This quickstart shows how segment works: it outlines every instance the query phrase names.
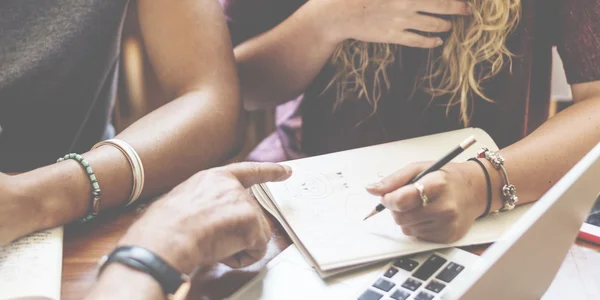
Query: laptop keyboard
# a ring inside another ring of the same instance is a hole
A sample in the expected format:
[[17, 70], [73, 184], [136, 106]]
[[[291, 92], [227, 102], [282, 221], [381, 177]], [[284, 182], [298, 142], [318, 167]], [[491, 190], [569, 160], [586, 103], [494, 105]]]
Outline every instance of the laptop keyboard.
[[403, 257], [396, 260], [390, 264], [386, 271], [377, 277], [373, 283], [361, 293], [357, 300], [432, 300], [444, 290], [448, 284], [452, 282], [465, 268], [464, 266], [444, 257], [440, 254], [436, 253], [432, 253], [425, 260], [420, 262], [409, 257]]

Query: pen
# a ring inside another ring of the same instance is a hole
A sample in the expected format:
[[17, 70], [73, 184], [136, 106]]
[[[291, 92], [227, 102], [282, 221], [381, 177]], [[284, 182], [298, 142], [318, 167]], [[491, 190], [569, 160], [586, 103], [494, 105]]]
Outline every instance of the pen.
[[[476, 140], [472, 135], [462, 142], [456, 147], [451, 151], [428, 168], [420, 173], [409, 182], [409, 184], [413, 184], [429, 173], [439, 170], [441, 168], [468, 148], [476, 142]], [[363, 221], [371, 217], [384, 210], [385, 206], [384, 207], [380, 202], [372, 212], [363, 219]]]

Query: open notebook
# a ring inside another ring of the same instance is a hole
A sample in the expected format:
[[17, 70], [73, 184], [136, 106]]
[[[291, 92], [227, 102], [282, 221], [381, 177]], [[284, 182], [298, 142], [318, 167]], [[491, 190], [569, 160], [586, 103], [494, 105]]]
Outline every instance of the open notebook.
[[323, 278], [386, 259], [436, 249], [493, 242], [518, 218], [525, 212], [529, 205], [518, 207], [512, 211], [489, 216], [477, 222], [463, 238], [453, 244], [436, 244], [405, 236], [395, 222], [387, 209], [366, 221], [362, 220], [381, 200], [367, 193], [364, 187], [410, 163], [420, 161], [436, 161], [469, 136], [475, 136], [477, 142], [454, 160], [460, 162], [474, 156], [481, 147], [497, 150], [496, 145], [489, 135], [480, 129], [468, 128], [449, 132], [324, 155], [285, 162], [294, 169], [292, 177], [285, 182], [269, 183], [253, 186], [252, 190], [262, 206], [277, 218], [303, 255]]
[[63, 234], [63, 227], [33, 233], [10, 244], [0, 248], [0, 299], [45, 299], [60, 300], [60, 295], [62, 266]]

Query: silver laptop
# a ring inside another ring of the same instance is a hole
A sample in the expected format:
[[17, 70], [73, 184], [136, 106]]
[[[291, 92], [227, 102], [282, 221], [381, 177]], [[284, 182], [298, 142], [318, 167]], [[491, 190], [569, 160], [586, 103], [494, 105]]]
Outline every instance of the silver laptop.
[[366, 300], [392, 299], [396, 300], [471, 299], [541, 299], [552, 282], [587, 215], [595, 202], [600, 191], [600, 144], [598, 144], [557, 183], [489, 248], [480, 256], [455, 248], [400, 258], [388, 264], [365, 288], [358, 292], [355, 299]]

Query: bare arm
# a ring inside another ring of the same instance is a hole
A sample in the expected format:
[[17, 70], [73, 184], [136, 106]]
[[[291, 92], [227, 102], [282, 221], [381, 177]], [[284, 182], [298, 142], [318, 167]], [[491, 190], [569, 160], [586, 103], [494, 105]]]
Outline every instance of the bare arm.
[[234, 50], [240, 76], [244, 104], [247, 109], [257, 109], [271, 107], [292, 99], [303, 93], [319, 73], [337, 46], [346, 39], [354, 39], [363, 41], [400, 44], [413, 47], [432, 48], [441, 45], [441, 39], [433, 37], [427, 37], [407, 31], [407, 29], [414, 29], [426, 32], [442, 32], [450, 30], [451, 22], [442, 19], [423, 15], [418, 12], [426, 12], [444, 15], [468, 15], [468, 7], [463, 1], [449, 1], [425, 0], [421, 1], [391, 0], [324, 0], [322, 1], [309, 1], [278, 26], [239, 45]]
[[[500, 151], [506, 160], [506, 168], [511, 180], [518, 189], [517, 194], [521, 203], [535, 201], [562, 177], [579, 160], [600, 141], [600, 81], [591, 82], [571, 85], [574, 105], [566, 109], [550, 119], [527, 137]], [[503, 185], [499, 172], [490, 172], [494, 188]], [[498, 209], [501, 205], [500, 188], [494, 192], [494, 207]], [[489, 164], [489, 170], [493, 170]]]
[[[436, 242], [449, 242], [457, 240], [465, 234], [475, 219], [485, 211], [487, 187], [482, 171], [474, 162], [448, 164], [442, 169], [446, 172], [434, 172], [420, 179], [432, 204], [424, 207], [416, 189], [411, 185], [405, 185], [408, 181], [428, 166], [428, 164], [419, 163], [408, 166], [382, 180], [382, 184], [369, 186], [368, 190], [374, 194], [383, 196], [382, 204], [393, 210], [393, 215], [405, 234]], [[553, 117], [528, 136], [510, 146], [499, 151], [505, 159], [504, 165], [508, 174], [510, 182], [516, 186], [520, 204], [536, 201], [587, 153], [591, 149], [600, 141], [600, 81], [572, 85], [574, 105]], [[501, 187], [505, 184], [501, 175], [486, 159], [479, 159], [489, 171], [492, 185], [492, 211], [499, 209], [502, 205]]]
[[328, 34], [323, 28], [327, 28], [329, 22], [323, 1], [309, 1], [290, 17], [271, 30], [241, 44], [234, 49], [244, 101], [245, 108], [253, 110], [271, 107], [294, 98], [304, 92], [326, 63], [337, 45], [341, 41]]
[[[219, 164], [232, 155], [239, 145], [241, 107], [233, 54], [226, 24], [219, 4], [216, 0], [138, 1], [140, 22], [144, 41], [152, 64], [166, 93], [174, 100], [141, 119], [117, 136], [131, 145], [139, 154], [144, 164], [146, 181], [143, 196], [153, 195], [167, 190], [199, 170]], [[64, 224], [84, 215], [88, 209], [91, 192], [89, 180], [80, 165], [70, 160], [16, 176], [22, 206], [13, 219], [2, 218], [17, 236], [39, 229]], [[101, 147], [84, 155], [94, 170], [102, 190], [102, 209], [120, 205], [126, 201], [132, 188], [132, 173], [126, 158], [117, 150], [111, 147]], [[0, 231], [0, 244], [16, 237], [3, 237]]]

